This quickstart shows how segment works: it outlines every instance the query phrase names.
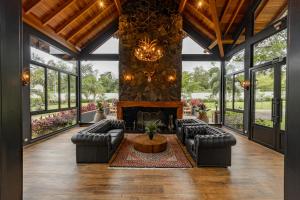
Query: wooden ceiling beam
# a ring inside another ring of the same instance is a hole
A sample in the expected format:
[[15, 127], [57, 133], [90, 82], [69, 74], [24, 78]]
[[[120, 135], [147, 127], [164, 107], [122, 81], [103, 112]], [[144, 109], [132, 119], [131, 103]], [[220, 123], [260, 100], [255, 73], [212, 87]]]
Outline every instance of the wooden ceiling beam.
[[95, 23], [97, 20], [102, 18], [113, 13], [113, 10], [115, 5], [113, 4], [111, 4], [111, 5], [101, 12], [100, 12], [96, 15], [90, 19], [89, 18], [88, 22], [84, 23], [84, 25], [80, 26], [76, 29], [73, 31], [72, 32], [66, 39], [67, 41], [71, 41], [75, 36], [83, 30], [85, 29], [93, 23]]
[[215, 31], [217, 39], [217, 41], [219, 49], [220, 56], [223, 58], [224, 56], [224, 50], [222, 40], [222, 36], [220, 28], [219, 20], [216, 8], [216, 1], [214, 0], [209, 0], [211, 15], [212, 13], [212, 18], [215, 25]]
[[272, 19], [269, 24], [270, 24], [279, 19], [284, 13], [288, 8], [288, 5], [287, 0], [285, 0], [284, 3], [280, 8], [274, 15]]
[[225, 17], [228, 12], [232, 2], [232, 0], [228, 0], [226, 3], [225, 9], [224, 10], [220, 18], [220, 23], [223, 23], [225, 21]]
[[208, 49], [210, 50], [214, 48], [218, 43], [217, 44], [217, 40], [215, 40], [209, 45]]
[[65, 29], [66, 28], [73, 22], [83, 15], [84, 14], [93, 6], [99, 1], [97, 0], [93, 0], [91, 1], [82, 9], [77, 12], [73, 16], [66, 20], [66, 22], [65, 22], [54, 31], [58, 34], [61, 34]]
[[179, 10], [178, 8], [179, 13], [182, 13], [184, 9], [187, 2], [187, 0], [181, 0], [179, 6]]
[[29, 0], [27, 4], [23, 5], [24, 11], [25, 14], [29, 14], [38, 4], [42, 2], [42, 0]]
[[120, 16], [122, 12], [122, 8], [120, 0], [114, 0], [115, 5], [118, 11], [118, 12]]
[[245, 0], [240, 0], [238, 4], [237, 8], [234, 13], [232, 18], [231, 19], [229, 24], [226, 29], [224, 33], [224, 35], [228, 35], [227, 34], [229, 31], [232, 25], [235, 21], [236, 18], [239, 13], [239, 12], [243, 5]]
[[261, 2], [257, 9], [256, 9], [254, 18], [257, 19], [265, 7], [269, 1], [270, 0], [263, 0], [265, 1]]
[[201, 12], [195, 8], [191, 4], [188, 3], [187, 2], [186, 7], [190, 12], [192, 14], [195, 16], [196, 16], [204, 21], [206, 25], [213, 29], [214, 25], [213, 21], [208, 17]]
[[184, 16], [186, 19], [188, 21], [199, 31], [204, 35], [208, 37], [210, 40], [214, 40], [216, 39], [213, 33], [210, 32], [209, 29], [202, 26], [200, 22], [199, 24], [199, 20], [198, 20], [191, 15], [190, 13], [186, 12], [185, 11]]
[[75, 2], [75, 0], [69, 0], [65, 1], [62, 5], [58, 7], [47, 16], [46, 17], [46, 18], [42, 20], [44, 26], [51, 22], [51, 20], [52, 20], [65, 9], [69, 6]]
[[84, 47], [87, 43], [87, 42], [92, 40], [97, 35], [99, 35], [96, 33], [100, 33], [114, 21], [118, 18], [119, 15], [115, 12], [112, 13], [112, 14], [100, 21], [92, 27], [91, 26], [90, 31], [88, 31], [75, 42], [76, 46], [80, 48]]
[[30, 13], [26, 15], [24, 13], [22, 18], [24, 22], [37, 30], [51, 38], [68, 48], [75, 53], [77, 53], [81, 50], [79, 49], [77, 49], [74, 45], [67, 41], [63, 38], [56, 34], [55, 32], [51, 27], [47, 26], [43, 26], [41, 21], [34, 15]]

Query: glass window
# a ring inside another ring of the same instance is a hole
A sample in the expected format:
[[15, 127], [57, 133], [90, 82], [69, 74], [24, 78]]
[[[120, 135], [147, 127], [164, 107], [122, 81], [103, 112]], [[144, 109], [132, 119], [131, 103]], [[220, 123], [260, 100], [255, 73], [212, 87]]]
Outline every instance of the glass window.
[[81, 116], [82, 122], [86, 123], [93, 121], [95, 113], [96, 107], [97, 102], [99, 101], [103, 104], [105, 114], [109, 117], [116, 117], [116, 104], [118, 100], [119, 96], [119, 65], [118, 61], [87, 61], [85, 62], [81, 62]]
[[226, 85], [225, 102], [226, 108], [231, 109], [233, 109], [233, 76], [231, 75], [225, 77]]
[[61, 108], [67, 108], [69, 107], [68, 102], [69, 104], [69, 93], [68, 89], [69, 85], [68, 80], [68, 75], [63, 73], [60, 73], [60, 98]]
[[112, 37], [111, 38], [104, 43], [104, 44], [99, 47], [93, 52], [91, 53], [94, 54], [118, 54], [119, 52], [119, 39]]
[[225, 111], [225, 119], [224, 123], [228, 126], [232, 128], [236, 129], [240, 131], [243, 131], [243, 113], [239, 112], [229, 111]]
[[50, 133], [67, 127], [76, 124], [77, 114], [77, 112], [75, 108], [74, 110], [70, 110], [58, 112], [44, 114], [38, 115], [33, 115], [31, 118], [32, 140], [39, 137]]
[[30, 49], [31, 55], [31, 60], [47, 65], [52, 67], [56, 67], [57, 69], [64, 70], [69, 72], [76, 73], [76, 61], [71, 58], [71, 56], [64, 52], [52, 46], [45, 42], [34, 37], [31, 37], [31, 45]]
[[244, 80], [244, 73], [240, 73], [235, 75], [235, 81], [234, 98], [234, 109], [240, 110], [244, 110], [244, 89], [241, 84]]
[[47, 73], [47, 94], [48, 110], [58, 109], [59, 107], [59, 103], [58, 98], [59, 100], [59, 96], [58, 89], [59, 91], [58, 84], [58, 72], [53, 70], [49, 70], [48, 68]]
[[273, 59], [286, 57], [287, 53], [287, 31], [286, 29], [254, 45], [254, 65], [257, 65], [265, 63], [273, 60]]
[[182, 54], [209, 54], [209, 51], [206, 50], [197, 43], [192, 39], [189, 37], [187, 37], [183, 39], [182, 50]]
[[70, 106], [73, 107], [71, 108], [76, 107], [76, 98], [77, 100], [76, 95], [76, 78], [75, 76], [71, 76], [70, 74]]
[[45, 110], [45, 69], [41, 67], [39, 67], [35, 65], [30, 65], [30, 90], [30, 103], [31, 111], [40, 111]]
[[239, 71], [244, 70], [245, 54], [245, 50], [241, 50], [241, 51], [235, 54], [227, 61], [226, 60], [225, 68], [226, 74], [230, 74]]
[[220, 83], [220, 62], [201, 62], [183, 61], [182, 64], [182, 99], [184, 102], [184, 115], [192, 117], [198, 117], [200, 112], [201, 105], [204, 105], [206, 107], [205, 112], [209, 123], [219, 123], [219, 117]]

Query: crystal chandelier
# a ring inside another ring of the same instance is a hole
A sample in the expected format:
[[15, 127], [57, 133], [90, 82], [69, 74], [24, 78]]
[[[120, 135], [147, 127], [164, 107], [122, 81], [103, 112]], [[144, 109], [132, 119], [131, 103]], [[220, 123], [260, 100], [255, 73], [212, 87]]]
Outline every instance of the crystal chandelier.
[[140, 40], [138, 46], [135, 48], [134, 53], [135, 57], [141, 61], [154, 62], [158, 60], [163, 57], [163, 52], [162, 48], [157, 45], [157, 40], [152, 40], [152, 42], [149, 38], [145, 37], [147, 38]]

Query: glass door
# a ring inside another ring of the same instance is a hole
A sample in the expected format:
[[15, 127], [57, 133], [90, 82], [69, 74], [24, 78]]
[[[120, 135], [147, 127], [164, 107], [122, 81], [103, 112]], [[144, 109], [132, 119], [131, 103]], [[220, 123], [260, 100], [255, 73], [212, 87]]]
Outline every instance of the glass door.
[[278, 62], [276, 63], [272, 63], [256, 68], [251, 71], [252, 79], [252, 101], [251, 106], [252, 110], [251, 125], [251, 139], [266, 146], [274, 149], [279, 151], [283, 151], [284, 147], [285, 129], [285, 113], [286, 79], [286, 67], [285, 62]]

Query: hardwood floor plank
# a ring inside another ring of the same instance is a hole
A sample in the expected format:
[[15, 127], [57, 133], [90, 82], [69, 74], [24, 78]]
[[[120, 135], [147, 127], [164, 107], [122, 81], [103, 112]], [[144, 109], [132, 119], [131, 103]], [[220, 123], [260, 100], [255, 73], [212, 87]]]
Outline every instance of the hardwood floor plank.
[[232, 148], [232, 167], [228, 168], [203, 168], [181, 169], [123, 169], [109, 168], [108, 164], [76, 164], [75, 159], [75, 147], [70, 140], [71, 136], [82, 128], [75, 128], [67, 132], [58, 136], [24, 149], [24, 200], [96, 200], [103, 199], [148, 200], [160, 199], [164, 200], [171, 199], [189, 200], [198, 199], [209, 200], [214, 199], [221, 200], [279, 200], [283, 199], [283, 155], [252, 142], [242, 136], [236, 135], [238, 144]]

